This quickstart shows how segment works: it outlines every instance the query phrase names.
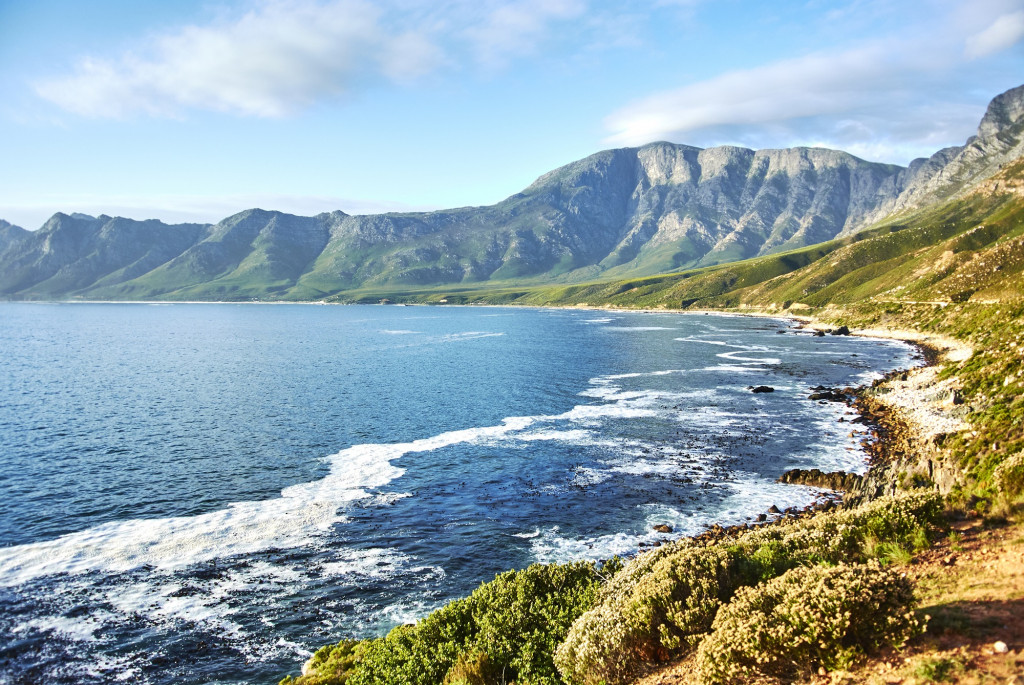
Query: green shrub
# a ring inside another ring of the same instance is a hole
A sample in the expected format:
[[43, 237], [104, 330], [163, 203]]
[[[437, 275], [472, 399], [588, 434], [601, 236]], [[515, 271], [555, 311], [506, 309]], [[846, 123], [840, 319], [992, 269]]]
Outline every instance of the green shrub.
[[479, 588], [473, 595], [476, 601], [474, 615], [478, 632], [473, 644], [488, 655], [493, 663], [504, 669], [509, 679], [521, 684], [555, 685], [561, 683], [553, 661], [554, 650], [564, 639], [574, 621], [595, 603], [599, 580], [592, 564], [584, 562], [562, 565], [533, 565], [524, 570], [504, 573]]
[[463, 652], [445, 677], [441, 685], [502, 685], [505, 681], [501, 672], [492, 662], [486, 653], [476, 652]]
[[928, 682], [945, 682], [955, 673], [963, 670], [963, 664], [959, 661], [951, 657], [943, 656], [927, 659], [919, 663], [914, 670], [914, 675], [919, 678]]
[[287, 675], [278, 685], [346, 685], [358, 659], [358, 651], [363, 642], [352, 640], [342, 640], [336, 644], [324, 646], [317, 650], [308, 662], [307, 675], [296, 678]]
[[386, 637], [365, 643], [348, 685], [434, 685], [444, 682], [488, 683], [488, 677], [528, 685], [556, 685], [561, 683], [553, 662], [553, 653], [575, 620], [594, 604], [600, 579], [594, 566], [586, 561], [562, 565], [533, 565], [526, 569], [499, 574], [493, 581], [483, 584], [467, 598], [455, 601], [432, 613], [414, 626], [402, 626], [391, 631]]
[[827, 669], [846, 668], [862, 653], [874, 651], [884, 646], [899, 646], [922, 628], [912, 612], [914, 600], [910, 583], [901, 575], [872, 562], [866, 565], [796, 568], [762, 585], [739, 589], [733, 600], [718, 613], [713, 625], [713, 631], [699, 646], [697, 660], [703, 679], [709, 683], [724, 683], [757, 676], [788, 678], [822, 667]]
[[1007, 501], [1013, 501], [1024, 493], [1024, 452], [1020, 452], [1007, 458], [996, 467], [993, 473], [993, 484], [997, 493]]

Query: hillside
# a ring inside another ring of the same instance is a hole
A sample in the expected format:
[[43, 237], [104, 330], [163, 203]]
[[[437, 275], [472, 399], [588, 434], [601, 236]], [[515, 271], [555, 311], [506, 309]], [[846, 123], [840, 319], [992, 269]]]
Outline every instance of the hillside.
[[155, 221], [57, 214], [34, 233], [0, 225], [0, 297], [10, 299], [333, 300], [350, 301], [368, 292], [459, 286], [469, 288], [574, 283], [661, 274], [787, 252], [853, 234], [894, 214], [898, 216], [967, 193], [1024, 151], [1024, 85], [994, 98], [975, 135], [963, 147], [949, 148], [904, 167], [866, 162], [841, 151], [812, 148], [756, 151], [737, 147], [698, 148], [668, 143], [604, 151], [545, 174], [526, 189], [493, 206], [415, 213], [351, 216], [339, 211], [308, 218], [257, 209], [247, 210], [213, 225], [168, 225]]

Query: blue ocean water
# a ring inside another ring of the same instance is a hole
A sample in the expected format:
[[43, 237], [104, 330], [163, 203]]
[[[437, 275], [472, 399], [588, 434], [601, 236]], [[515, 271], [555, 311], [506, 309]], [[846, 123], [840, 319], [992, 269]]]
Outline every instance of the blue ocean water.
[[[887, 370], [917, 364], [916, 353], [903, 343], [836, 336], [813, 338], [784, 320], [692, 314], [438, 307], [190, 304], [8, 304], [0, 304], [0, 683], [271, 683], [297, 668], [315, 647], [344, 636], [367, 637], [417, 618], [502, 571], [540, 561], [609, 558], [662, 538], [651, 527], [667, 522], [680, 534], [696, 533], [715, 523], [739, 523], [775, 506], [806, 505], [820, 493], [773, 482], [790, 467], [864, 470], [864, 457], [843, 405], [808, 400], [809, 387], [859, 385]], [[771, 394], [751, 394], [748, 385], [773, 385]]]

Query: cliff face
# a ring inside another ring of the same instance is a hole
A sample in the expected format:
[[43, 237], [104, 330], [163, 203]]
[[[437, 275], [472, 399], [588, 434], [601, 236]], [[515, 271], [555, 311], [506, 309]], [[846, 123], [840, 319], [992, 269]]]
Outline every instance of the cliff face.
[[896, 193], [892, 199], [881, 203], [867, 218], [869, 222], [877, 221], [892, 213], [918, 208], [966, 194], [983, 181], [996, 173], [1008, 163], [1024, 155], [1024, 84], [998, 96], [991, 101], [975, 135], [968, 140], [964, 146], [945, 148], [927, 159], [914, 160], [909, 166], [894, 177], [893, 182]]
[[663, 142], [640, 147], [603, 151], [545, 174], [526, 189], [493, 206], [415, 213], [350, 216], [339, 211], [306, 218], [253, 208], [211, 226], [57, 214], [35, 233], [0, 224], [0, 297], [15, 298], [319, 299], [362, 287], [380, 288], [489, 282], [552, 283], [647, 275], [728, 262], [796, 248], [852, 233], [892, 213], [928, 205], [968, 191], [1024, 152], [1024, 85], [993, 99], [976, 135], [964, 146], [941, 150], [927, 160], [915, 160], [908, 168], [867, 162], [840, 151], [808, 148], [757, 151], [730, 146], [705, 149]]

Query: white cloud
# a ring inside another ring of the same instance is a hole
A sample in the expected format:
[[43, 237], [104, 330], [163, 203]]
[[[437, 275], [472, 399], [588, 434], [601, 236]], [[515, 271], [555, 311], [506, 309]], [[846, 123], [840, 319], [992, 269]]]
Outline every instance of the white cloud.
[[965, 55], [969, 58], [974, 59], [990, 55], [1011, 47], [1024, 38], [1024, 10], [1005, 14], [998, 17], [993, 23], [983, 30], [968, 37], [965, 42]]
[[521, 0], [510, 3], [501, 3], [489, 8], [482, 20], [465, 28], [462, 33], [474, 47], [476, 58], [488, 66], [503, 66], [511, 58], [531, 54], [547, 33], [551, 22], [575, 18], [581, 15], [586, 8], [583, 0]]
[[613, 143], [638, 144], [662, 136], [716, 126], [764, 124], [798, 118], [844, 112], [864, 96], [866, 82], [875, 83], [885, 76], [885, 51], [877, 47], [834, 54], [816, 54], [746, 70], [735, 71], [678, 89], [659, 93], [632, 104], [608, 117], [605, 124], [613, 132], [608, 140]]
[[[940, 146], [962, 141], [973, 131], [984, 110], [984, 101], [966, 99], [964, 93], [977, 91], [961, 49], [966, 36], [986, 25], [976, 44], [992, 50], [1011, 41], [1010, 18], [1004, 0], [979, 1], [970, 7], [962, 3], [950, 14], [906, 32], [832, 51], [823, 51], [733, 71], [640, 99], [610, 114], [605, 120], [608, 144], [637, 145], [663, 138], [696, 145], [739, 144], [756, 148], [815, 144], [845, 149], [868, 158], [901, 163], [935, 151]], [[959, 18], [966, 9], [973, 11], [969, 22]]]
[[117, 60], [84, 58], [73, 75], [37, 84], [38, 94], [73, 112], [89, 116], [122, 117], [138, 112], [160, 116], [176, 116], [189, 107], [267, 117], [281, 117], [323, 97], [337, 97], [347, 92], [352, 82], [368, 73], [377, 78], [404, 78], [432, 68], [438, 57], [428, 42], [414, 35], [391, 35], [382, 29], [376, 9], [358, 0], [344, 0], [323, 5], [311, 3], [284, 4], [275, 2], [249, 12], [232, 23], [209, 26], [189, 26], [158, 38], [147, 56], [129, 53]]
[[335, 99], [383, 82], [407, 84], [460, 60], [492, 67], [505, 65], [510, 59], [530, 54], [550, 33], [551, 24], [579, 16], [585, 8], [584, 0], [493, 0], [489, 1], [453, 0], [429, 5], [405, 0], [372, 3], [365, 0], [266, 0], [240, 17], [200, 26], [190, 25], [156, 36], [149, 44], [115, 58], [82, 57], [72, 74], [36, 82], [36, 94], [71, 112], [90, 117], [124, 118], [136, 114], [178, 118], [192, 108], [261, 117], [288, 116], [318, 101]]

